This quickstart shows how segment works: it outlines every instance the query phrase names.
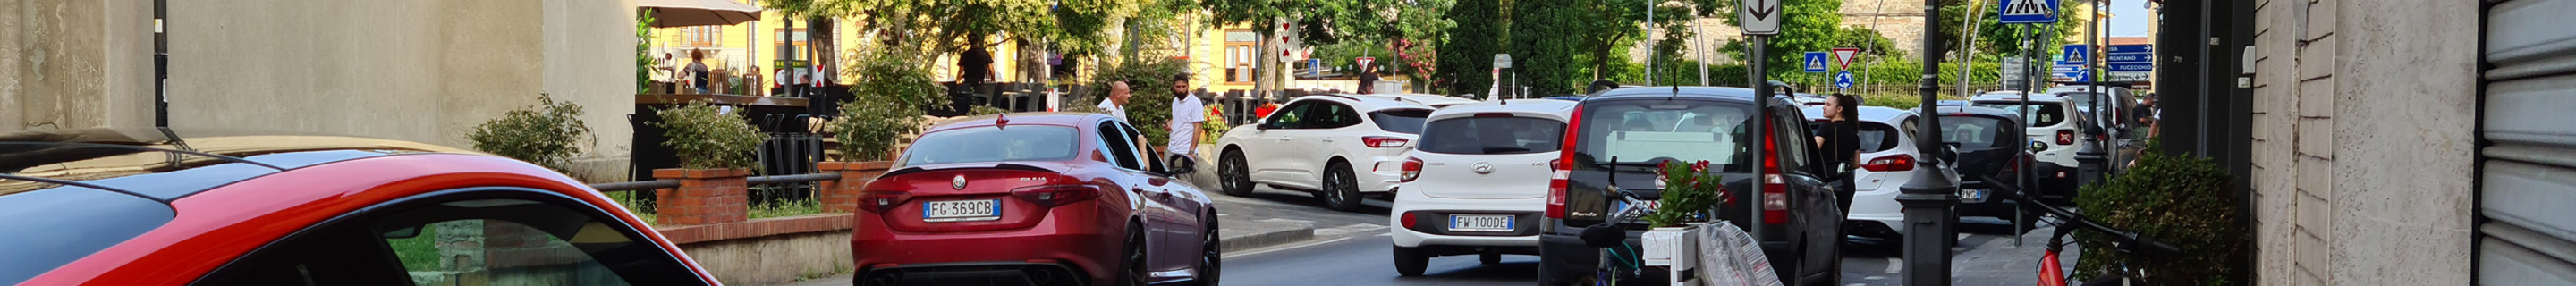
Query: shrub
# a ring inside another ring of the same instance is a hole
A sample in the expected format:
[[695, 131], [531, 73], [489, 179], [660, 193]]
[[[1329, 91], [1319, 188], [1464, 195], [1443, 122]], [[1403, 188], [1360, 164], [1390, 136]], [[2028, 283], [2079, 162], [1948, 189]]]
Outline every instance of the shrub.
[[982, 105], [978, 105], [972, 107], [967, 114], [967, 116], [981, 116], [1009, 113], [1011, 111], [995, 107]]
[[1717, 206], [1728, 198], [1719, 174], [1708, 172], [1708, 161], [1679, 165], [1679, 161], [1667, 161], [1658, 172], [1666, 188], [1658, 200], [1661, 207], [1659, 211], [1640, 218], [1657, 227], [1669, 227], [1680, 226], [1686, 223], [1706, 220], [1701, 215]]
[[581, 147], [575, 144], [590, 139], [591, 130], [578, 118], [583, 114], [582, 108], [574, 103], [554, 100], [549, 94], [540, 94], [540, 104], [509, 111], [500, 116], [475, 127], [468, 136], [475, 149], [501, 156], [529, 162], [559, 171], [565, 171], [571, 158], [581, 152]]
[[845, 71], [855, 78], [850, 88], [856, 99], [843, 104], [840, 116], [832, 122], [831, 127], [845, 160], [862, 161], [885, 159], [875, 157], [892, 153], [903, 136], [917, 132], [927, 125], [920, 120], [924, 114], [923, 107], [948, 104], [944, 87], [937, 82], [930, 65], [920, 64], [929, 60], [928, 54], [916, 47], [868, 43], [844, 57], [853, 59]]
[[[2102, 183], [2085, 187], [2075, 202], [2086, 216], [2114, 227], [2138, 233], [2150, 239], [2179, 246], [2183, 251], [2175, 256], [2141, 258], [2134, 254], [2117, 252], [2109, 243], [2108, 237], [2096, 232], [2078, 231], [2076, 237], [2082, 245], [2077, 277], [2095, 277], [2114, 270], [2115, 263], [2126, 262], [2151, 274], [2148, 285], [2207, 285], [2224, 284], [2243, 273], [2249, 231], [2239, 224], [2240, 199], [2231, 185], [2231, 176], [2208, 158], [2168, 155], [2149, 152], [2143, 154], [2134, 166]], [[2152, 142], [2146, 150], [2157, 150]]]
[[658, 110], [657, 114], [662, 118], [662, 122], [654, 122], [654, 126], [666, 129], [665, 136], [669, 139], [662, 144], [672, 148], [682, 168], [697, 169], [744, 169], [757, 168], [756, 160], [751, 156], [766, 137], [749, 123], [747, 118], [719, 110], [703, 101], [693, 101], [680, 107]]

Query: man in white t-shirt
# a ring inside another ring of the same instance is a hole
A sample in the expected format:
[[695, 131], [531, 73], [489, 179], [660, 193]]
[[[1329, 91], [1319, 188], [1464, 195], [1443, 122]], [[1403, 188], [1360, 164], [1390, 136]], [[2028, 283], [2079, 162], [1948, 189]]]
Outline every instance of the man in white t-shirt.
[[1186, 156], [1192, 155], [1198, 141], [1199, 124], [1205, 121], [1206, 113], [1204, 104], [1190, 92], [1188, 83], [1189, 79], [1188, 74], [1177, 74], [1173, 76], [1172, 92], [1174, 96], [1168, 135], [1168, 152], [1173, 155]]
[[1131, 93], [1129, 85], [1122, 81], [1114, 81], [1110, 83], [1109, 93], [1106, 99], [1098, 105], [1102, 112], [1112, 116], [1117, 119], [1123, 121], [1128, 121], [1123, 106], [1128, 103]]

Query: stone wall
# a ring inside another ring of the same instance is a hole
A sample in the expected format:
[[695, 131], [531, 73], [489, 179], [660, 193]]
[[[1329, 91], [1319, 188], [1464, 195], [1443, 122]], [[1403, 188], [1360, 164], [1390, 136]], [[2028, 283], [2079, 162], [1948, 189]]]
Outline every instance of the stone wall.
[[2445, 284], [2469, 280], [2471, 185], [2476, 63], [2474, 45], [2476, 34], [2454, 32], [2477, 29], [2476, 4], [2385, 0], [2258, 0], [2256, 16], [2253, 186], [2256, 192], [2257, 274], [2262, 285]]

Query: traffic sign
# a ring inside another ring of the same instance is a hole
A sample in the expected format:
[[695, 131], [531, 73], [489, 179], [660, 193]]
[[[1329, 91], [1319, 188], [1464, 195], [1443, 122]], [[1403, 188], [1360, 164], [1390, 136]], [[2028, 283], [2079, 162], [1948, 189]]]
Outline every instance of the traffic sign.
[[1806, 52], [1802, 61], [1805, 72], [1812, 73], [1819, 73], [1826, 72], [1827, 68], [1826, 64], [1827, 56], [1827, 52]]
[[2013, 24], [2052, 23], [2057, 21], [2056, 17], [2059, 9], [2059, 0], [2003, 0], [1999, 6], [2001, 10], [2000, 14], [2000, 23]]
[[1848, 70], [1850, 64], [1856, 60], [1859, 49], [1855, 48], [1833, 48], [1832, 52], [1837, 65], [1841, 69]]
[[2110, 63], [2106, 70], [2112, 72], [2143, 71], [2152, 71], [2154, 66], [2150, 63]]
[[2132, 45], [2110, 45], [2105, 48], [2105, 53], [2153, 53], [2152, 44], [2134, 44]]
[[2079, 44], [2070, 44], [2063, 47], [2063, 52], [2064, 58], [2063, 62], [2079, 64], [2087, 63], [2090, 56], [2090, 46]]
[[2123, 63], [2146, 63], [2151, 62], [2153, 57], [2151, 53], [2112, 53], [2104, 55], [2105, 62], [2114, 64]]
[[1785, 16], [1781, 6], [1782, 0], [1741, 0], [1739, 7], [1739, 20], [1742, 33], [1746, 35], [1775, 35], [1779, 33], [1780, 20]]
[[1834, 85], [1840, 89], [1851, 89], [1855, 83], [1855, 79], [1852, 72], [1846, 70], [1838, 73], [1834, 77]]

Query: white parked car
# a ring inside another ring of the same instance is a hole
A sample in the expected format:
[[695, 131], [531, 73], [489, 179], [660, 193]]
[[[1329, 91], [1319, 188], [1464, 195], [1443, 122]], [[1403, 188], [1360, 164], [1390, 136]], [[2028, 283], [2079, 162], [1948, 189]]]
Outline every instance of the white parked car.
[[2078, 153], [2102, 146], [2092, 141], [2099, 138], [2084, 134], [2085, 119], [2077, 109], [2071, 107], [2068, 99], [2052, 94], [2033, 93], [2028, 96], [2029, 101], [2024, 102], [2020, 93], [2007, 91], [1978, 95], [1970, 100], [1971, 106], [2001, 109], [2022, 116], [2027, 128], [2025, 133], [2032, 141], [2028, 149], [2037, 163], [2033, 170], [2042, 200], [2057, 203], [2067, 202], [2077, 195], [2076, 191], [2084, 174], [2080, 174]]
[[1249, 194], [1257, 183], [1280, 189], [1313, 193], [1332, 209], [1350, 211], [1360, 209], [1364, 198], [1383, 197], [1395, 191], [1404, 153], [1412, 149], [1414, 141], [1434, 107], [1416, 101], [1384, 96], [1361, 96], [1327, 94], [1300, 97], [1292, 100], [1268, 116], [1246, 128], [1232, 128], [1218, 139], [1218, 175], [1224, 193], [1237, 196]]
[[1430, 257], [1478, 254], [1483, 264], [1498, 263], [1502, 254], [1538, 255], [1538, 221], [1544, 214], [1549, 181], [1554, 171], [1551, 165], [1558, 158], [1566, 122], [1577, 101], [1525, 99], [1458, 105], [1432, 112], [1418, 143], [1401, 167], [1401, 192], [1397, 192], [1389, 217], [1393, 242], [1393, 260], [1399, 274], [1406, 276], [1422, 275]]
[[[1900, 187], [1909, 182], [1919, 170], [1916, 165], [1918, 159], [1927, 158], [1914, 142], [1919, 116], [1911, 110], [1874, 106], [1858, 107], [1859, 114], [1853, 117], [1857, 136], [1858, 166], [1853, 170], [1854, 190], [1850, 197], [1846, 220], [1859, 227], [1851, 229], [1850, 235], [1887, 238], [1897, 238], [1902, 231], [1903, 219], [1902, 207], [1896, 200]], [[1806, 107], [1803, 111], [1811, 121], [1824, 122], [1821, 107]], [[1818, 136], [1833, 136], [1819, 133]]]

